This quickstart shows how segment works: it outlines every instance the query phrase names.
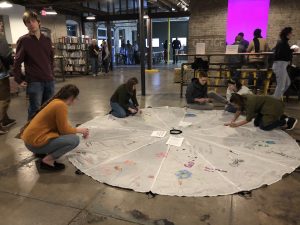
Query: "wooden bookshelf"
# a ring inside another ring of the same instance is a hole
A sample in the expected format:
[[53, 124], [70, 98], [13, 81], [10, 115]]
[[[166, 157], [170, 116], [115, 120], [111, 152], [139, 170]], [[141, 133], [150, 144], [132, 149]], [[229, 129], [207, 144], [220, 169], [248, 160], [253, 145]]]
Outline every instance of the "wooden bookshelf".
[[88, 47], [90, 42], [90, 38], [73, 37], [67, 36], [66, 37], [62, 37], [58, 39], [58, 41], [57, 48], [63, 58], [63, 69], [65, 73], [67, 73], [74, 74], [72, 73], [88, 74], [89, 70], [88, 55]]

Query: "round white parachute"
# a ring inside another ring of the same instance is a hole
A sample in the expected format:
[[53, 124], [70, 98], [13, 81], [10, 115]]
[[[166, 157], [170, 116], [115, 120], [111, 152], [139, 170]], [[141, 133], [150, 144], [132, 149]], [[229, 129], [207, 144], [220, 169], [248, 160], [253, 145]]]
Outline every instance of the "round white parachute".
[[76, 167], [87, 175], [98, 181], [114, 186], [131, 189], [138, 192], [150, 192], [165, 195], [188, 196], [212, 196], [232, 194], [242, 191], [249, 191], [265, 185], [269, 185], [280, 180], [284, 174], [290, 173], [300, 165], [300, 149], [297, 143], [287, 134], [281, 130], [263, 131], [258, 128], [254, 127], [252, 123], [238, 128], [232, 128], [222, 125], [232, 119], [233, 115], [219, 110], [207, 111], [199, 111], [182, 108], [170, 107], [144, 108], [141, 114], [121, 119], [109, 115], [96, 118], [82, 125], [90, 129], [90, 136], [87, 140], [83, 139], [80, 145], [68, 155], [69, 159]]

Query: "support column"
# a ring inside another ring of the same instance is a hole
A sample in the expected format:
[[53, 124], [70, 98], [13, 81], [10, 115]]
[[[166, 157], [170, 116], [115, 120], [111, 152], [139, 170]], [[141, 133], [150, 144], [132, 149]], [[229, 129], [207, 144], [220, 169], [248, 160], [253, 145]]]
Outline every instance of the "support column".
[[111, 27], [111, 25], [110, 21], [106, 21], [107, 34], [108, 40], [107, 39], [108, 49], [110, 53], [110, 69], [112, 72], [113, 68], [113, 60], [112, 45]]
[[145, 78], [145, 38], [144, 31], [145, 33], [144, 24], [144, 18], [143, 20], [144, 12], [144, 0], [139, 0], [139, 29], [140, 33], [139, 38], [140, 58], [141, 68], [141, 85], [142, 95], [144, 96], [146, 95]]
[[97, 39], [97, 22], [93, 22], [92, 27], [93, 25], [93, 39]]
[[150, 70], [152, 69], [152, 19], [149, 17], [147, 20], [147, 43], [148, 47], [147, 58], [147, 69]]
[[170, 18], [168, 18], [168, 49], [167, 47], [168, 55], [167, 61], [169, 64], [170, 58], [170, 47], [171, 43], [170, 36]]

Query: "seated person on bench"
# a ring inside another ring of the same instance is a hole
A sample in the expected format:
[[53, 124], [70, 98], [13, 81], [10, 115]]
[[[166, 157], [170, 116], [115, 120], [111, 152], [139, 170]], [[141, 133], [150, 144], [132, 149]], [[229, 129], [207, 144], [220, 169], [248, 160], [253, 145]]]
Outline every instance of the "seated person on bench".
[[202, 110], [211, 110], [215, 107], [214, 106], [211, 102], [212, 100], [210, 99], [213, 99], [222, 103], [226, 104], [227, 100], [223, 97], [214, 92], [208, 92], [207, 84], [208, 78], [207, 74], [205, 73], [200, 73], [199, 78], [193, 78], [187, 88], [186, 93], [186, 100], [189, 108], [193, 109]]

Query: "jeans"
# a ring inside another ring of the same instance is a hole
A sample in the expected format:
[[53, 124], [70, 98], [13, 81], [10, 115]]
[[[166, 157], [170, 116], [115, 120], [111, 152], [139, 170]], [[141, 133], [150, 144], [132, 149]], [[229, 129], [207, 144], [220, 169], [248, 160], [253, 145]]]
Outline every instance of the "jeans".
[[106, 73], [108, 73], [109, 62], [108, 59], [104, 59], [102, 62], [105, 72]]
[[0, 123], [4, 118], [4, 120], [9, 118], [8, 117], [7, 113], [10, 101], [10, 84], [9, 77], [4, 77], [6, 78], [0, 79]]
[[49, 154], [55, 159], [57, 159], [63, 155], [77, 147], [80, 143], [79, 136], [78, 136], [74, 134], [70, 134], [68, 135], [63, 135], [56, 138], [52, 139], [46, 144], [43, 146], [39, 147], [35, 147], [25, 144], [26, 147], [32, 152], [36, 154]]
[[99, 68], [98, 62], [98, 58], [95, 58], [91, 57], [90, 60], [92, 69], [92, 73], [95, 74], [99, 73], [98, 72], [98, 66]]
[[[116, 117], [119, 118], [124, 118], [130, 115], [135, 115], [133, 114], [132, 114], [123, 108], [119, 103], [115, 102], [110, 102], [111, 107], [112, 109], [111, 114]], [[129, 107], [134, 109], [136, 108], [133, 104], [131, 100], [129, 102]]]
[[287, 65], [288, 67], [289, 62], [285, 61], [275, 61], [273, 64], [272, 69], [276, 76], [276, 84], [277, 82], [276, 88], [274, 93], [274, 97], [279, 98], [281, 98], [289, 87], [291, 83], [287, 70]]
[[54, 93], [54, 81], [47, 81], [43, 82], [32, 82], [28, 83], [27, 90], [27, 94], [29, 98], [28, 118], [28, 120], [32, 118], [37, 111], [38, 111], [42, 104], [49, 100], [53, 95]]
[[198, 110], [213, 110], [214, 106], [212, 103], [201, 103], [195, 102], [197, 103], [192, 103], [188, 104], [188, 108]]
[[281, 116], [281, 118], [280, 119], [275, 121], [268, 125], [264, 125], [263, 122], [263, 116], [262, 114], [258, 114], [255, 119], [254, 122], [254, 126], [258, 127], [263, 130], [268, 131], [269, 131], [278, 127], [284, 126], [286, 123], [285, 119], [283, 118], [286, 116]]
[[208, 97], [209, 98], [214, 99], [214, 100], [219, 102], [222, 103], [226, 104], [227, 103], [227, 99], [213, 91], [211, 91], [207, 93]]

